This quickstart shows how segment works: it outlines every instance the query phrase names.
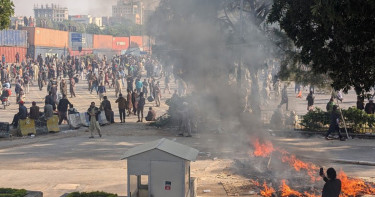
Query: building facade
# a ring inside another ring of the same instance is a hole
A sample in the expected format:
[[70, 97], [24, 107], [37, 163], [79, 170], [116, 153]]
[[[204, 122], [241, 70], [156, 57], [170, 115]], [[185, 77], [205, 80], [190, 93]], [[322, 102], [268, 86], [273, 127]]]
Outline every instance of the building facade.
[[79, 23], [87, 25], [90, 24], [94, 24], [100, 27], [102, 27], [103, 26], [102, 17], [93, 17], [90, 15], [70, 15], [69, 18], [69, 20]]
[[129, 20], [135, 23], [136, 24], [140, 24], [140, 25], [144, 23], [144, 6], [142, 1], [138, 0], [118, 0], [116, 6], [115, 4], [112, 8], [112, 16], [115, 18], [124, 18]]
[[39, 7], [38, 5], [34, 6], [34, 12], [35, 18], [48, 18], [56, 22], [61, 22], [65, 20], [68, 20], [68, 9], [65, 7], [60, 7], [60, 5], [53, 4], [49, 5], [47, 3], [44, 7], [44, 5], [42, 5]]

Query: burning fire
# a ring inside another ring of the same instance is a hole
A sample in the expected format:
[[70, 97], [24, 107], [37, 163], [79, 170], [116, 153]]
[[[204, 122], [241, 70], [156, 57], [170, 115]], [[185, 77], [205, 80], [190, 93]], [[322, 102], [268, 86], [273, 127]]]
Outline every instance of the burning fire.
[[298, 196], [298, 197], [303, 195], [297, 191], [293, 190], [286, 184], [286, 180], [282, 180], [282, 185], [280, 187], [281, 193], [282, 191], [281, 196], [283, 197]]
[[260, 157], [269, 157], [274, 150], [272, 143], [270, 141], [266, 141], [262, 144], [263, 143], [260, 143], [258, 138], [257, 137], [254, 141], [253, 139], [253, 144], [255, 149], [253, 153], [255, 156]]
[[342, 171], [340, 171], [338, 175], [338, 179], [342, 180], [341, 181], [342, 196], [344, 197], [349, 196], [356, 196], [360, 194], [375, 194], [375, 187], [373, 187], [367, 184], [362, 180], [353, 178], [348, 178], [346, 174]]
[[313, 182], [319, 180], [319, 177], [317, 177], [318, 173], [319, 167], [311, 163], [306, 163], [296, 158], [296, 156], [292, 154], [287, 153], [286, 151], [282, 151], [282, 162], [287, 163], [291, 166], [297, 171], [301, 171], [301, 169], [306, 170], [307, 173], [310, 177]]
[[275, 190], [271, 187], [268, 187], [267, 183], [265, 181], [263, 184], [263, 190], [260, 191], [260, 194], [265, 197], [271, 197], [274, 192], [275, 194]]
[[[271, 157], [271, 153], [275, 151], [281, 153], [281, 161], [288, 164], [292, 167], [297, 171], [305, 170], [309, 176], [312, 182], [318, 181], [320, 178], [318, 175], [319, 167], [312, 163], [307, 163], [300, 160], [296, 158], [296, 156], [284, 150], [280, 149], [275, 149], [270, 141], [264, 141], [264, 143], [260, 143], [259, 139], [252, 140], [254, 148], [253, 155], [257, 157]], [[375, 194], [375, 186], [366, 183], [362, 180], [353, 178], [348, 178], [346, 174], [341, 170], [338, 175], [338, 179], [340, 179], [342, 184], [342, 192], [341, 197], [346, 197], [362, 195], [367, 194]], [[308, 193], [308, 192], [301, 193], [297, 191], [293, 190], [286, 184], [286, 180], [282, 180], [282, 184], [280, 186], [281, 196], [285, 197], [292, 196], [296, 196], [300, 197], [304, 196], [309, 197], [318, 197], [318, 195]], [[260, 192], [261, 195], [267, 197], [271, 197], [275, 191], [272, 187], [268, 187], [267, 183], [265, 181], [262, 186], [264, 188]], [[261, 185], [257, 182], [257, 186]]]

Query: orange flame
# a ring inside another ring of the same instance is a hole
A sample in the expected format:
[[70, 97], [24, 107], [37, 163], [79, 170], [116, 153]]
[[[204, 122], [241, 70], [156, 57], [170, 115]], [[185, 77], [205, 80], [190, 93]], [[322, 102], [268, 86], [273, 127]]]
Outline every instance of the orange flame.
[[268, 187], [265, 181], [263, 184], [263, 190], [260, 190], [260, 194], [265, 197], [272, 197], [272, 194], [276, 192], [275, 191], [272, 187]]
[[338, 175], [338, 179], [342, 180], [341, 181], [342, 196], [355, 196], [367, 194], [375, 194], [375, 187], [370, 186], [370, 185], [365, 183], [363, 180], [352, 178], [348, 178], [346, 174], [342, 171], [340, 171]]
[[319, 180], [318, 173], [319, 167], [311, 163], [307, 163], [300, 160], [296, 158], [296, 156], [285, 151], [280, 151], [282, 154], [282, 162], [287, 163], [291, 166], [297, 171], [306, 170], [307, 173], [310, 177], [312, 182]]
[[309, 192], [304, 192], [304, 196], [309, 197], [320, 197], [318, 195], [312, 194], [307, 193]]
[[302, 194], [297, 191], [293, 190], [286, 184], [286, 180], [282, 180], [282, 185], [280, 187], [281, 193], [282, 191], [281, 196], [284, 197], [296, 196], [300, 197], [298, 196], [303, 196]]
[[271, 155], [271, 154], [274, 150], [272, 143], [269, 141], [265, 141], [262, 145], [262, 142], [261, 144], [258, 138], [256, 138], [256, 139], [252, 141], [255, 149], [253, 153], [255, 156], [260, 157], [267, 157]]

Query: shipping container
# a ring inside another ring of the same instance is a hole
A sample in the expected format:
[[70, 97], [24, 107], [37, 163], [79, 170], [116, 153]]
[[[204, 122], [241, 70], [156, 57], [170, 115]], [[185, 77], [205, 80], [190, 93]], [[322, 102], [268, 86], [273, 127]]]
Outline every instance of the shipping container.
[[112, 50], [112, 46], [113, 38], [111, 35], [93, 35], [93, 49], [108, 49]]
[[112, 57], [117, 55], [118, 53], [117, 51], [111, 50], [98, 49], [94, 49], [93, 52], [93, 54], [98, 56], [99, 58], [103, 58], [104, 56], [105, 54], [107, 58], [107, 59], [111, 59]]
[[83, 49], [90, 49], [90, 51], [93, 47], [93, 35], [91, 34], [82, 33], [70, 32], [69, 35], [69, 48], [70, 48], [75, 51], [78, 51], [80, 46]]
[[130, 47], [128, 48], [142, 48], [143, 46], [143, 40], [142, 36], [130, 36]]
[[23, 47], [27, 47], [27, 31], [19, 30], [4, 30], [0, 31], [0, 46], [10, 46]]
[[23, 47], [4, 47], [0, 46], [0, 56], [4, 55], [6, 59], [6, 63], [15, 63], [16, 61], [16, 54], [19, 53], [20, 61], [21, 63], [24, 60], [26, 60], [27, 48]]
[[29, 46], [53, 47], [57, 48], [61, 48], [68, 47], [69, 45], [69, 32], [42, 28], [34, 27], [24, 27], [23, 29], [27, 31], [28, 36], [28, 40]]
[[93, 54], [93, 50], [91, 49], [85, 49], [80, 52], [78, 51], [69, 50], [69, 54], [72, 56], [81, 56]]
[[60, 59], [61, 55], [64, 55], [66, 57], [69, 53], [68, 49], [66, 48], [45, 47], [44, 47], [42, 46], [31, 46], [28, 48], [28, 52], [27, 52], [30, 57], [36, 59], [39, 54], [41, 54], [44, 59], [47, 56], [51, 57], [57, 55]]
[[127, 50], [129, 47], [129, 37], [113, 37], [113, 42], [112, 49], [115, 50], [121, 51], [122, 50]]

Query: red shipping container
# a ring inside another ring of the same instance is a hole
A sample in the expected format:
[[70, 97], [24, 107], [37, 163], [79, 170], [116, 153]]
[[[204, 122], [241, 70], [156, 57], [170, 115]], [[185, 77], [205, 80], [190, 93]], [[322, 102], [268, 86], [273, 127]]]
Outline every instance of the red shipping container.
[[112, 49], [112, 47], [113, 37], [109, 35], [93, 35], [93, 48], [96, 49]]
[[29, 46], [37, 46], [52, 47], [61, 48], [68, 47], [69, 45], [69, 32], [42, 28], [34, 27], [24, 27], [23, 29], [27, 31], [28, 33], [28, 40]]
[[[15, 63], [16, 61], [16, 57], [15, 57], [18, 51], [20, 58], [20, 62], [23, 62], [21, 61], [26, 60], [27, 48], [21, 47], [0, 47], [0, 56], [4, 55], [6, 59], [6, 63]], [[1, 62], [1, 58], [0, 60]]]
[[130, 48], [142, 48], [143, 46], [143, 40], [142, 36], [130, 36]]
[[129, 47], [129, 37], [113, 37], [113, 41], [112, 48], [114, 50], [122, 51], [120, 50], [127, 50]]

